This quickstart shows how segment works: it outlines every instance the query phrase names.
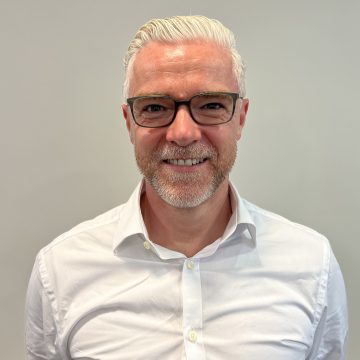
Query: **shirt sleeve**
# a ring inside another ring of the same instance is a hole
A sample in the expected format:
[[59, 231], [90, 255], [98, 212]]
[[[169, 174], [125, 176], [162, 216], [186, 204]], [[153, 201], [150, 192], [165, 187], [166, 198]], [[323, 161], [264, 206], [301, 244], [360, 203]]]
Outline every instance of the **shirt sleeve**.
[[329, 269], [325, 297], [325, 301], [320, 320], [315, 332], [311, 354], [306, 358], [309, 360], [345, 360], [347, 342], [348, 328], [348, 323], [347, 304], [345, 287], [343, 277], [340, 268], [334, 255], [330, 249], [330, 254]]
[[40, 264], [39, 257], [38, 255], [30, 279], [26, 296], [25, 317], [25, 330], [26, 352], [26, 360], [61, 360], [60, 354], [56, 346], [57, 331], [51, 304], [49, 297], [44, 287], [40, 272]]

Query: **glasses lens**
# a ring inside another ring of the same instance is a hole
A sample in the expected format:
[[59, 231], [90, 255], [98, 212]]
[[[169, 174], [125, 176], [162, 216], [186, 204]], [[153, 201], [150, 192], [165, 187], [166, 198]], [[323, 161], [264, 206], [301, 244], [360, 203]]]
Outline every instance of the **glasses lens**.
[[229, 121], [233, 114], [234, 104], [234, 100], [232, 96], [228, 94], [216, 93], [218, 94], [203, 94], [195, 96], [191, 101], [191, 110], [194, 117], [197, 122], [206, 125], [211, 125], [224, 123]]
[[173, 100], [171, 98], [163, 97], [144, 97], [142, 98], [137, 98], [133, 103], [133, 114], [136, 122], [140, 125], [146, 127], [157, 127], [164, 126], [171, 122], [174, 112], [175, 105]]

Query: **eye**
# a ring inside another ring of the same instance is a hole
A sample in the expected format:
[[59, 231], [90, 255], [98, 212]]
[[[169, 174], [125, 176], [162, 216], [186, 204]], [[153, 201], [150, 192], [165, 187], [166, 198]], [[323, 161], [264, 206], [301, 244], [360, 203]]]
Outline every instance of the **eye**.
[[165, 111], [166, 109], [163, 105], [157, 104], [150, 104], [143, 107], [143, 112], [156, 112]]
[[212, 103], [207, 103], [202, 106], [203, 109], [212, 110], [218, 110], [224, 108], [224, 105], [218, 102], [210, 102]]

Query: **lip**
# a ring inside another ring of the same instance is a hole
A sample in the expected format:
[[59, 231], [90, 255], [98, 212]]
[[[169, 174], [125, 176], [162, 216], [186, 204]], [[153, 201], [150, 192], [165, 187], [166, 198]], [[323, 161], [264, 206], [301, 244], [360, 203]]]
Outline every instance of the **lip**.
[[185, 172], [193, 172], [198, 171], [201, 167], [205, 166], [208, 160], [206, 157], [203, 161], [196, 164], [190, 165], [177, 165], [170, 163], [167, 161], [166, 160], [162, 161], [162, 164], [167, 167], [171, 169], [172, 171]]
[[168, 159], [164, 160], [166, 163], [179, 166], [194, 166], [199, 164], [200, 163], [204, 162], [207, 158], [205, 157], [203, 158], [180, 158]]

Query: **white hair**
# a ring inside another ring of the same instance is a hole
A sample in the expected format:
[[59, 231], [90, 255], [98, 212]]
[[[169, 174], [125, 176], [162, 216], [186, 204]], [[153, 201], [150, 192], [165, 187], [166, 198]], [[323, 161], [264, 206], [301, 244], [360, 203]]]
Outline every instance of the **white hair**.
[[123, 95], [125, 99], [128, 97], [129, 85], [133, 64], [137, 53], [147, 44], [152, 41], [156, 41], [170, 43], [180, 43], [185, 41], [202, 39], [203, 40], [212, 41], [229, 50], [232, 57], [234, 74], [237, 80], [239, 88], [240, 96], [245, 97], [245, 65], [240, 55], [236, 49], [236, 44], [234, 34], [219, 21], [215, 19], [210, 19], [204, 16], [175, 16], [167, 18], [151, 20], [139, 28], [129, 46], [124, 58], [125, 78], [123, 89]]

